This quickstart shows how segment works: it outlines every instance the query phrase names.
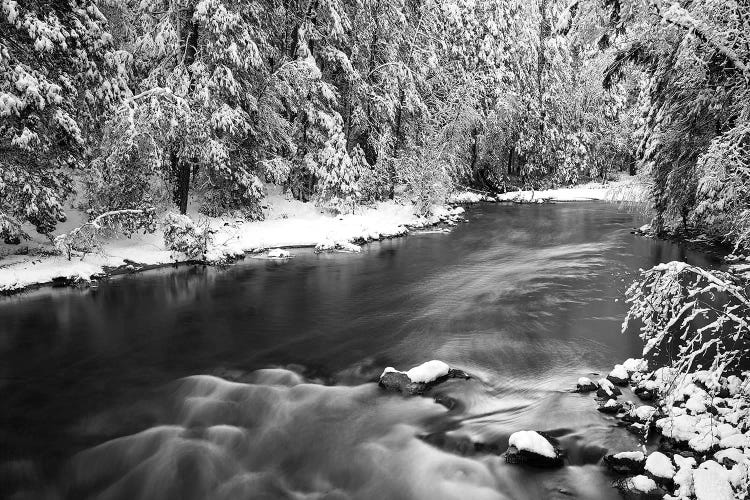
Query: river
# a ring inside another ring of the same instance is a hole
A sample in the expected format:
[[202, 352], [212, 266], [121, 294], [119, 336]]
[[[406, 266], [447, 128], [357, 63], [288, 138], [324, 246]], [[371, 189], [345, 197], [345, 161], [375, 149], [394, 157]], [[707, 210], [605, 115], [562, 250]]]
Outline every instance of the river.
[[[643, 222], [635, 215], [604, 202], [548, 205], [479, 205], [468, 209], [468, 221], [447, 234], [419, 234], [365, 245], [361, 254], [314, 254], [310, 249], [293, 250], [294, 258], [284, 262], [250, 258], [226, 268], [194, 266], [162, 269], [118, 277], [85, 289], [42, 289], [0, 299], [0, 489], [21, 498], [192, 499], [206, 498], [415, 499], [468, 498], [542, 499], [571, 498], [598, 500], [620, 497], [600, 462], [603, 453], [636, 449], [638, 440], [596, 409], [593, 396], [569, 393], [579, 376], [593, 377], [641, 351], [638, 336], [620, 332], [625, 311], [624, 292], [638, 270], [664, 261], [681, 260], [710, 268], [718, 265], [707, 256], [670, 242], [642, 238], [629, 232]], [[449, 380], [422, 397], [408, 398], [382, 391], [374, 382], [386, 366], [405, 369], [434, 358], [472, 374], [470, 380]], [[518, 430], [544, 430], [557, 437], [569, 454], [564, 468], [552, 471], [528, 469], [503, 462], [509, 434]]]

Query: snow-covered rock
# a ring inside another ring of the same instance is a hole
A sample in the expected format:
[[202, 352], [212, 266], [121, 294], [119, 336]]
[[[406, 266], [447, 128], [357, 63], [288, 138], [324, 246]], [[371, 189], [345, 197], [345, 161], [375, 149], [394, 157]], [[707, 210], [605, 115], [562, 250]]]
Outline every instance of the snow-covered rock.
[[595, 390], [598, 388], [597, 384], [590, 379], [586, 377], [580, 377], [577, 382], [576, 387], [576, 392], [590, 392]]
[[335, 251], [343, 252], [358, 253], [361, 251], [361, 247], [347, 241], [341, 241], [325, 240], [315, 246], [315, 253], [332, 252], [337, 252]]
[[640, 380], [636, 386], [633, 391], [639, 398], [645, 401], [653, 401], [658, 394], [659, 389], [659, 385], [656, 381], [652, 380]]
[[696, 464], [696, 460], [691, 457], [683, 457], [680, 455], [675, 455], [674, 459], [678, 469], [673, 478], [673, 480], [675, 487], [675, 493], [678, 498], [686, 498], [691, 496], [694, 494], [693, 483], [693, 469]]
[[596, 381], [599, 387], [597, 391], [597, 396], [603, 398], [607, 398], [614, 399], [618, 396], [622, 394], [619, 388], [613, 385], [614, 384], [607, 379], [603, 378]]
[[656, 451], [647, 456], [645, 467], [645, 471], [649, 472], [655, 478], [667, 480], [672, 480], [675, 474], [675, 469], [670, 458], [660, 452]]
[[607, 399], [605, 403], [598, 406], [597, 410], [603, 413], [608, 414], [615, 414], [619, 412], [623, 409], [623, 405], [614, 399]]
[[629, 374], [632, 374], [636, 372], [646, 372], [648, 369], [648, 361], [638, 358], [630, 358], [625, 361], [622, 365]]
[[658, 487], [654, 480], [644, 475], [637, 475], [618, 482], [617, 485], [619, 489], [626, 493], [635, 494], [650, 494], [658, 491]]
[[273, 249], [269, 249], [266, 254], [267, 257], [273, 259], [287, 259], [291, 257], [291, 253], [288, 250], [277, 248]]
[[512, 434], [509, 439], [509, 447], [505, 454], [506, 463], [521, 464], [525, 464], [542, 467], [554, 467], [561, 466], [563, 462], [560, 451], [555, 440], [541, 433], [534, 431], [519, 431]]
[[614, 384], [622, 386], [626, 386], [629, 381], [629, 374], [625, 367], [621, 364], [617, 364], [612, 371], [608, 374], [607, 379]]
[[603, 460], [606, 465], [612, 470], [619, 473], [632, 474], [638, 474], [643, 472], [645, 463], [645, 456], [643, 452], [637, 451], [633, 451], [631, 452], [622, 452], [610, 455], [606, 455]]
[[379, 385], [385, 389], [399, 392], [410, 395], [421, 394], [431, 387], [449, 378], [468, 378], [467, 374], [460, 370], [452, 369], [444, 362], [437, 360], [431, 360], [415, 367], [405, 372], [397, 370], [392, 367], [385, 368], [379, 379]]
[[712, 459], [701, 464], [697, 469], [693, 471], [693, 482], [695, 494], [697, 500], [734, 500], [735, 496], [728, 477], [728, 471]]

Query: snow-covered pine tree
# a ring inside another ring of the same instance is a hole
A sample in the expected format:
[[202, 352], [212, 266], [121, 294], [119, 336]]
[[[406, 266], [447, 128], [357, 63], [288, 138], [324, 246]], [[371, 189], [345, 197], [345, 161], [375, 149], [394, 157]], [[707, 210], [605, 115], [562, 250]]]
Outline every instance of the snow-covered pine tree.
[[0, 10], [0, 163], [0, 237], [7, 242], [16, 243], [28, 236], [24, 228], [24, 223], [31, 223], [42, 235], [51, 233], [58, 222], [66, 219], [63, 207], [66, 197], [72, 192], [70, 172], [82, 168], [90, 144], [89, 139], [97, 131], [97, 121], [106, 108], [119, 101], [126, 91], [125, 66], [129, 55], [113, 49], [104, 17], [93, 0], [26, 1], [2, 0]]
[[[239, 210], [250, 216], [261, 216], [258, 202], [262, 194], [261, 184], [255, 173], [256, 166], [242, 145], [249, 138], [259, 109], [257, 95], [262, 64], [261, 48], [265, 43], [265, 34], [259, 27], [265, 25], [264, 13], [258, 4], [229, 0], [115, 0], [114, 5], [128, 30], [122, 46], [133, 54], [132, 79], [135, 94], [118, 110], [109, 125], [111, 139], [104, 142], [98, 171], [91, 184], [108, 184], [113, 195], [102, 201], [99, 190], [91, 192], [100, 209], [129, 208], [132, 203], [153, 202], [168, 184], [174, 201], [182, 212], [186, 212], [190, 190], [195, 188], [206, 196], [200, 211], [212, 215], [231, 210]], [[141, 195], [117, 199], [116, 192], [129, 192], [128, 184], [138, 183]]]

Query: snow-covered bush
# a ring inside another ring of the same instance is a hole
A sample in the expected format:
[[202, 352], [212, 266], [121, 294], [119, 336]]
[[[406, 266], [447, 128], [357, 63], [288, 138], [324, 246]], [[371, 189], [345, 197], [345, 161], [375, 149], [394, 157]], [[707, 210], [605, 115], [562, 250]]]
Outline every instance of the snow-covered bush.
[[442, 156], [442, 149], [428, 146], [415, 148], [407, 154], [395, 160], [399, 179], [406, 187], [407, 193], [416, 207], [417, 213], [421, 215], [427, 215], [434, 205], [440, 205], [444, 203], [448, 196], [453, 183], [447, 167]]
[[54, 239], [55, 248], [70, 260], [74, 252], [80, 252], [82, 256], [100, 249], [101, 238], [118, 234], [128, 236], [139, 230], [152, 232], [156, 230], [154, 209], [147, 209], [143, 210], [120, 210], [107, 212], [95, 217], [88, 222], [76, 228], [65, 234], [61, 234]]
[[640, 335], [644, 342], [643, 356], [661, 355], [680, 373], [694, 372], [702, 367], [719, 375], [736, 373], [750, 360], [750, 296], [744, 284], [734, 275], [718, 271], [710, 271], [681, 262], [670, 262], [642, 272], [641, 277], [627, 291], [630, 309], [623, 325], [623, 332], [630, 324], [639, 323]]
[[317, 195], [320, 203], [343, 213], [351, 213], [362, 198], [360, 183], [363, 171], [369, 167], [359, 146], [355, 146], [350, 155], [346, 148], [346, 140], [339, 126], [338, 129], [325, 144], [319, 155], [319, 161], [316, 172], [318, 178], [317, 189]]
[[189, 216], [173, 213], [168, 213], [163, 222], [164, 230], [164, 241], [167, 248], [175, 252], [180, 252], [186, 256], [191, 260], [204, 260], [210, 246], [213, 240], [213, 231], [206, 221], [195, 223]]

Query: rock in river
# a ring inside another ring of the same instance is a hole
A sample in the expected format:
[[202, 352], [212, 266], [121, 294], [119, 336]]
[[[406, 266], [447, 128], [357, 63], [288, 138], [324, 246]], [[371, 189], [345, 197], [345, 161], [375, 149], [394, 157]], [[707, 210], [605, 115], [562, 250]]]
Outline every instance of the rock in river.
[[470, 378], [465, 372], [456, 369], [452, 369], [444, 362], [437, 360], [432, 360], [412, 368], [405, 372], [399, 371], [391, 367], [387, 367], [380, 376], [379, 385], [387, 390], [400, 392], [406, 395], [415, 395], [422, 394], [430, 388], [450, 378]]
[[559, 448], [557, 440], [543, 433], [534, 431], [520, 431], [511, 435], [509, 439], [509, 447], [505, 454], [505, 462], [511, 464], [523, 464], [538, 467], [559, 467], [563, 465], [562, 451]]

